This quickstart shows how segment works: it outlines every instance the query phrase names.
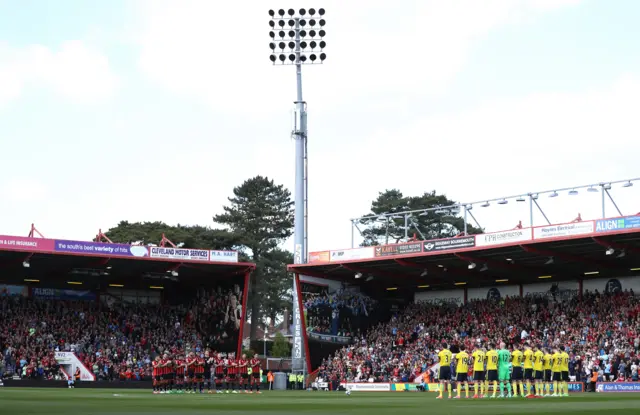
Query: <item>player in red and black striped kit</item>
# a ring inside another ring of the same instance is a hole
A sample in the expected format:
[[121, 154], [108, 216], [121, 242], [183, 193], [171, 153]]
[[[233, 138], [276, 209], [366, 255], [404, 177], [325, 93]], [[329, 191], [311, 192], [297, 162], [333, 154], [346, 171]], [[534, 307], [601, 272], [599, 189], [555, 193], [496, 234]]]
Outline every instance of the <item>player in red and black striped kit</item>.
[[194, 393], [196, 393], [196, 385], [198, 392], [203, 393], [204, 372], [205, 360], [201, 355], [196, 357], [195, 370], [195, 376]]
[[235, 385], [237, 381], [237, 374], [238, 370], [237, 363], [233, 355], [230, 354], [226, 360], [227, 374], [226, 393], [229, 393], [229, 389], [231, 386], [232, 393], [237, 393], [236, 388], [235, 390]]
[[185, 382], [185, 376], [186, 364], [185, 359], [181, 356], [177, 356], [175, 362], [175, 382], [177, 390], [180, 394], [184, 392]]
[[259, 355], [257, 354], [250, 360], [249, 364], [252, 373], [251, 380], [251, 392], [253, 391], [254, 385], [256, 389], [256, 393], [260, 394], [261, 372], [261, 363], [259, 359]]
[[160, 357], [158, 356], [157, 355], [152, 363], [153, 371], [153, 393], [157, 395], [160, 391], [161, 384], [162, 380], [160, 361]]
[[245, 388], [243, 392], [248, 393], [249, 376], [248, 372], [249, 366], [249, 362], [246, 355], [242, 355], [241, 359], [237, 360], [237, 366], [239, 377], [239, 389]]
[[212, 371], [214, 364], [214, 358], [210, 354], [209, 350], [206, 350], [204, 358], [204, 381], [207, 386], [207, 393], [212, 394], [212, 384], [213, 380]]
[[222, 393], [222, 385], [225, 380], [225, 362], [222, 358], [222, 354], [218, 354], [214, 362], [214, 371], [215, 379], [216, 393]]
[[186, 359], [187, 372], [187, 376], [186, 393], [195, 393], [196, 389], [196, 376], [195, 372], [196, 366], [196, 360], [195, 356], [193, 352], [190, 352]]

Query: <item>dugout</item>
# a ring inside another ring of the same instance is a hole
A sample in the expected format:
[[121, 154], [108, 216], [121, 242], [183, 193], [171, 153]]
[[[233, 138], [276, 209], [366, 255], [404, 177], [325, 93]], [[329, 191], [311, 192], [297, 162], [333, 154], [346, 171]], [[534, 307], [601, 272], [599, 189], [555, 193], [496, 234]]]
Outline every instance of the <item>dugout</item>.
[[[549, 296], [558, 301], [573, 295], [582, 295], [585, 291], [608, 293], [630, 290], [640, 294], [640, 215], [526, 228], [453, 238], [310, 253], [310, 263], [290, 265], [289, 269], [299, 282], [298, 287], [309, 283], [331, 287], [350, 286], [377, 299], [385, 311], [391, 311], [411, 302], [453, 303], [464, 304], [473, 300], [525, 296]], [[302, 334], [308, 366], [316, 369], [322, 358], [344, 344], [336, 344], [335, 336], [320, 337], [307, 331], [305, 325]], [[297, 292], [302, 298], [302, 288]]]
[[10, 296], [14, 295], [36, 298], [95, 302], [102, 305], [118, 301], [129, 303], [135, 302], [170, 305], [184, 304], [199, 295], [203, 296], [215, 290], [225, 301], [220, 306], [219, 316], [230, 329], [227, 333], [233, 333], [220, 346], [220, 351], [241, 353], [241, 337], [248, 294], [249, 275], [255, 268], [255, 264], [238, 262], [238, 252], [179, 248], [165, 238], [157, 245], [135, 245], [119, 244], [108, 241], [75, 241], [45, 238], [33, 227], [28, 237], [0, 235], [0, 295]]

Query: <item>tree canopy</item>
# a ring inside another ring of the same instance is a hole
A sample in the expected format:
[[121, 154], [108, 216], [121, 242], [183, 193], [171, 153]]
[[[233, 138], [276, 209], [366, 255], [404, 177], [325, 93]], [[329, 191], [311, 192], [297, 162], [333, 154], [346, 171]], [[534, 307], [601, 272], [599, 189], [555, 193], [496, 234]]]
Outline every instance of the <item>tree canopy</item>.
[[292, 277], [287, 273], [287, 265], [293, 262], [293, 254], [278, 247], [293, 234], [293, 203], [290, 192], [282, 185], [275, 184], [273, 180], [261, 176], [257, 176], [247, 180], [233, 189], [233, 196], [229, 198], [229, 204], [223, 207], [224, 212], [213, 217], [214, 222], [226, 226], [226, 230], [204, 226], [169, 225], [163, 222], [134, 222], [122, 221], [115, 227], [108, 230], [105, 235], [113, 241], [123, 243], [142, 242], [146, 244], [160, 244], [163, 234], [174, 243], [186, 248], [226, 250], [231, 249], [238, 250], [242, 261], [256, 262], [256, 270], [252, 273], [249, 290], [248, 308], [251, 319], [251, 340], [255, 338], [257, 327], [261, 324], [266, 326], [266, 318], [276, 320], [284, 308], [290, 307], [291, 297]]
[[[449, 199], [445, 195], [437, 194], [435, 190], [418, 196], [405, 196], [397, 188], [378, 193], [378, 197], [371, 203], [371, 212], [364, 216], [374, 216], [359, 221], [360, 228], [364, 239], [362, 246], [369, 246], [401, 242], [405, 235], [405, 222], [404, 215], [392, 215], [396, 213], [415, 210], [437, 209], [412, 214], [407, 223], [406, 232], [410, 237], [415, 233], [422, 239], [435, 239], [453, 237], [464, 232], [464, 220], [460, 215], [459, 209], [444, 208], [457, 203]], [[482, 230], [467, 223], [467, 234], [475, 234], [482, 233]], [[383, 219], [382, 215], [387, 215]]]
[[145, 244], [159, 244], [163, 235], [174, 243], [179, 244], [185, 248], [198, 249], [203, 249], [226, 250], [236, 248], [239, 244], [239, 238], [234, 234], [226, 230], [207, 227], [198, 225], [194, 226], [177, 225], [173, 226], [160, 221], [152, 222], [135, 222], [121, 221], [117, 226], [108, 230], [105, 235], [113, 241], [123, 243], [129, 243], [141, 241]]
[[247, 180], [233, 190], [233, 197], [229, 197], [229, 205], [223, 207], [224, 213], [215, 216], [213, 221], [227, 226], [232, 234], [237, 237], [241, 246], [250, 259], [257, 264], [256, 270], [252, 273], [249, 294], [249, 314], [252, 322], [250, 336], [251, 340], [255, 339], [258, 324], [266, 325], [265, 317], [273, 318], [292, 300], [290, 295], [292, 283], [291, 277], [286, 271], [286, 265], [293, 261], [292, 254], [277, 247], [293, 234], [294, 218], [293, 203], [289, 190], [265, 177], [257, 176]]

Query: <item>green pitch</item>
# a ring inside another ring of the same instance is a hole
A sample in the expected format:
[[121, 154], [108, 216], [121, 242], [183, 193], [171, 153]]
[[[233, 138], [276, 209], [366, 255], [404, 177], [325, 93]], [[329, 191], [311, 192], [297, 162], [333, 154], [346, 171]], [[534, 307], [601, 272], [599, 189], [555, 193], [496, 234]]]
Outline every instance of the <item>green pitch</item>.
[[150, 391], [70, 389], [0, 388], [0, 414], [93, 415], [129, 414], [133, 415], [190, 414], [265, 414], [282, 415], [308, 413], [322, 414], [403, 415], [462, 414], [466, 415], [545, 414], [640, 414], [640, 394], [581, 394], [566, 398], [483, 400], [436, 400], [436, 393], [393, 393], [353, 392], [349, 397], [342, 392], [266, 392], [261, 395], [152, 395]]

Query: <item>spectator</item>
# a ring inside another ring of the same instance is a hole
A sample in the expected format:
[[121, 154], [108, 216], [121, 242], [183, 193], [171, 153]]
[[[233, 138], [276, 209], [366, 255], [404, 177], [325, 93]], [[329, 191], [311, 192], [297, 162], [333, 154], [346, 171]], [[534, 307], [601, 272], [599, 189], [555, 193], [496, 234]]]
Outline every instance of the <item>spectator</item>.
[[200, 351], [207, 347], [222, 351], [235, 350], [240, 319], [237, 310], [238, 292], [234, 290], [224, 292], [219, 289], [208, 292], [202, 290], [189, 302], [173, 306], [146, 304], [112, 303], [111, 305], [92, 302], [32, 299], [19, 296], [0, 296], [0, 350], [3, 356], [3, 372], [16, 373], [23, 378], [36, 379], [62, 379], [63, 375], [55, 359], [55, 351], [73, 351], [98, 380], [114, 380], [123, 372], [129, 380], [150, 379], [152, 371], [151, 361], [158, 354], [168, 351], [174, 354], [186, 349]]
[[[559, 345], [567, 346], [571, 353], [571, 376], [576, 379], [590, 378], [594, 370], [603, 379], [613, 380], [616, 372], [628, 380], [637, 376], [639, 354], [635, 345], [640, 333], [640, 299], [629, 292], [602, 295], [597, 292], [568, 298], [564, 296], [549, 297], [509, 298], [494, 300], [473, 301], [461, 306], [446, 304], [413, 304], [386, 323], [370, 328], [365, 335], [356, 336], [354, 344], [342, 349], [323, 361], [320, 369], [322, 378], [329, 378], [333, 375], [352, 381], [384, 382], [405, 379], [411, 381], [434, 364], [438, 345], [445, 341], [452, 345], [452, 353], [461, 343], [471, 350], [476, 344], [503, 341], [521, 348], [526, 340], [548, 347]], [[626, 363], [630, 359], [635, 362], [635, 369]]]

